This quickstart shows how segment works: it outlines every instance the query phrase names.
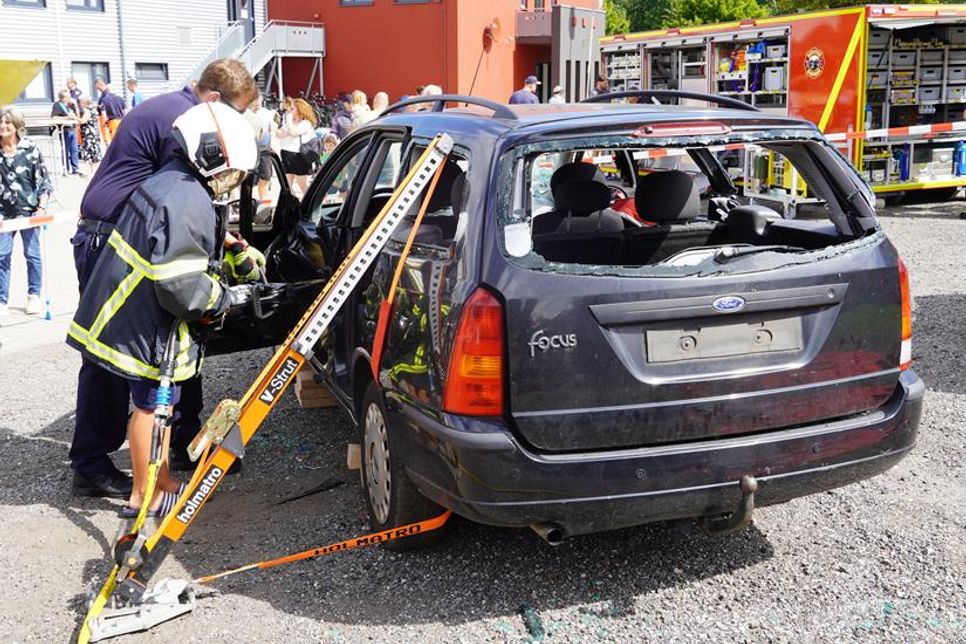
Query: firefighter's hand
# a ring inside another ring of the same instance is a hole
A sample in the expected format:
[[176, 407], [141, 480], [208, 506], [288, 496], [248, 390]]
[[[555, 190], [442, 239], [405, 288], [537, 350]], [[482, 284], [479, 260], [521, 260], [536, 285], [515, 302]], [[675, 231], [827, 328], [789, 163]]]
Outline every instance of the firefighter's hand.
[[232, 283], [238, 284], [259, 281], [265, 269], [265, 257], [259, 250], [240, 241], [226, 251], [224, 257], [224, 271]]

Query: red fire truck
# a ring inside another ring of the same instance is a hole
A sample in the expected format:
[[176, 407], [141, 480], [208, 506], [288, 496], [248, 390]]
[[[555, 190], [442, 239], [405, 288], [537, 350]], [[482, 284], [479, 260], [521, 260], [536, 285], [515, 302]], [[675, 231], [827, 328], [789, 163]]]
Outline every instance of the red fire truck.
[[[951, 194], [966, 183], [966, 129], [960, 128], [966, 102], [966, 5], [867, 5], [858, 7], [607, 37], [601, 40], [601, 65], [613, 91], [640, 89], [672, 89], [707, 92], [738, 98], [765, 111], [807, 118], [842, 142], [842, 148], [877, 192], [894, 195], [911, 190], [936, 189]], [[791, 201], [801, 199], [794, 174], [747, 158], [734, 174], [761, 172], [754, 184], [768, 193], [788, 192]]]

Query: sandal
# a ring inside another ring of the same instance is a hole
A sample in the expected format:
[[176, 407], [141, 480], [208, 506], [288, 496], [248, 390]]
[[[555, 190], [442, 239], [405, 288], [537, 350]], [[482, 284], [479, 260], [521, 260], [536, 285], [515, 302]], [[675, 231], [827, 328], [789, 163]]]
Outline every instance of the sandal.
[[[149, 510], [147, 516], [154, 518], [162, 518], [169, 514], [174, 507], [177, 501], [187, 488], [186, 483], [181, 483], [176, 493], [162, 492], [161, 504], [157, 510]], [[121, 509], [119, 514], [122, 518], [129, 519], [137, 518], [140, 508], [133, 508], [125, 504]]]

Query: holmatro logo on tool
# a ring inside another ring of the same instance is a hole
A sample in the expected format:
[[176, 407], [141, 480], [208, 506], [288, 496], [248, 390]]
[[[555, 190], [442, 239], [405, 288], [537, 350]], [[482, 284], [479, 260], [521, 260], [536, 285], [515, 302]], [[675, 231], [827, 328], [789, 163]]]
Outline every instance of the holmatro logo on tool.
[[223, 470], [216, 466], [212, 466], [204, 478], [194, 494], [186, 503], [176, 518], [183, 523], [187, 525], [200, 506], [211, 492], [219, 478], [223, 474]]
[[286, 385], [298, 368], [299, 364], [295, 359], [288, 357], [276, 373], [272, 377], [266, 387], [259, 396], [259, 399], [266, 404], [271, 404], [280, 391], [283, 390]]

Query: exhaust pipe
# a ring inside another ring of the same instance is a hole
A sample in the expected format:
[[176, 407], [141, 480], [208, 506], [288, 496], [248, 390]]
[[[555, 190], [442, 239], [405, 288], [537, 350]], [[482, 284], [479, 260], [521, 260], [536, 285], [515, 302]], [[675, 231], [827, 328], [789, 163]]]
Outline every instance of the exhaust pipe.
[[552, 546], [557, 546], [561, 544], [565, 538], [565, 531], [560, 525], [553, 523], [537, 523], [530, 526], [533, 531], [548, 544]]

